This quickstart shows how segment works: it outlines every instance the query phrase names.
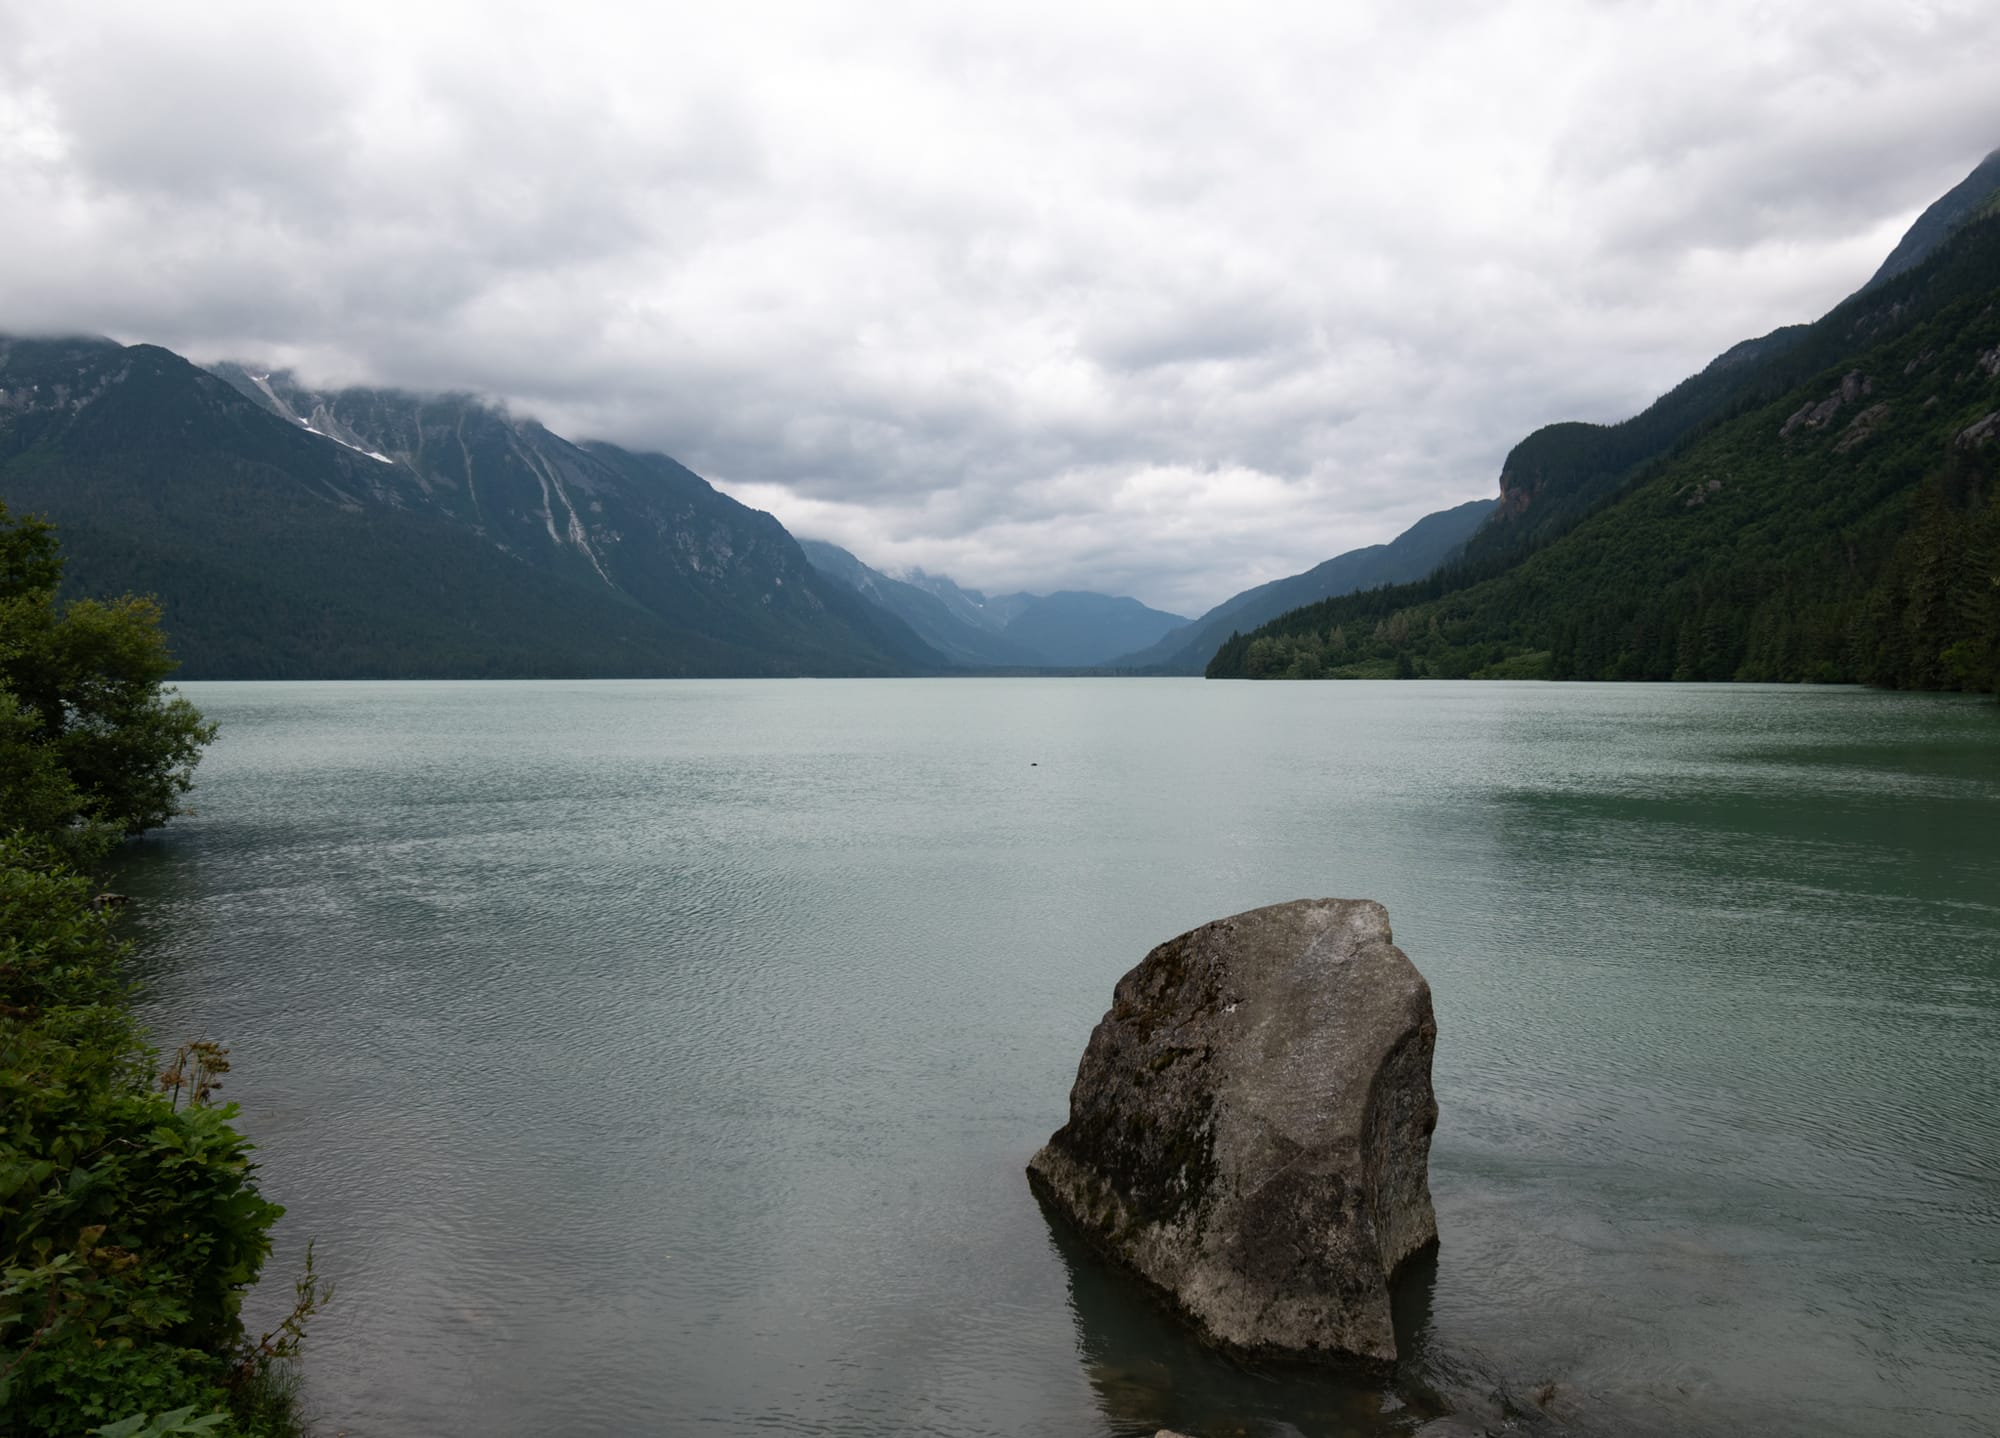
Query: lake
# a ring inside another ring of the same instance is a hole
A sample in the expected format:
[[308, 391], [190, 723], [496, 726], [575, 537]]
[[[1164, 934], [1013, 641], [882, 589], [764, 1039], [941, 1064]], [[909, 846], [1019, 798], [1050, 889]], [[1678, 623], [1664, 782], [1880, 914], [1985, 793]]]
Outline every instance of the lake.
[[[188, 684], [221, 731], [186, 817], [129, 852], [120, 875], [143, 941], [144, 1014], [161, 1040], [221, 1039], [270, 1195], [290, 1208], [255, 1316], [281, 1308], [308, 1239], [338, 1291], [307, 1344], [308, 1408], [346, 1435], [902, 1434], [1391, 1434], [1502, 1388], [1608, 1432], [1918, 1435], [1992, 1432], [2000, 1409], [2000, 711], [1989, 701], [1814, 688], [1451, 683], [1256, 685], [1179, 680]], [[1433, 987], [1439, 1028], [1432, 1179], [1442, 1244], [1398, 1292], [1407, 1360], [1392, 1382], [1239, 1367], [1203, 1351], [1048, 1222], [1022, 1176], [1026, 1159], [1064, 1119], [1074, 1067], [1118, 977], [1156, 943], [1208, 919], [1299, 896], [1375, 897]]]

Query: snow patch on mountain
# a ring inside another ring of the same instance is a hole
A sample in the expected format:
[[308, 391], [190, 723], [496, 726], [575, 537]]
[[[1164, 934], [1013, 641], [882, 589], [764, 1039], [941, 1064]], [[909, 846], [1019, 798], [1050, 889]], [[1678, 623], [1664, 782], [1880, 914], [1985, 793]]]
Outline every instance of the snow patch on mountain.
[[[395, 461], [390, 457], [355, 441], [318, 426], [292, 409], [270, 384], [270, 373], [261, 374], [249, 373], [248, 378], [269, 401], [279, 414], [297, 424], [308, 432], [329, 440], [385, 464], [393, 465]], [[321, 418], [320, 412], [316, 411], [315, 418]]]

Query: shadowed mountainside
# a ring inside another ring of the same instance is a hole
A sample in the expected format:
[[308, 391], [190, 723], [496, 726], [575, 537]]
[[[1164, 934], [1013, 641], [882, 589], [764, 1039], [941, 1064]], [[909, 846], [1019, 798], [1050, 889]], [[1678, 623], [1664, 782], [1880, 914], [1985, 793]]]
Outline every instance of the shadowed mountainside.
[[1229, 642], [1208, 667], [1211, 677], [1506, 677], [1855, 681], [1894, 687], [1990, 690], [2000, 683], [2000, 192], [2000, 167], [1990, 158], [1965, 186], [1925, 213], [1904, 242], [1920, 261], [1874, 280], [1821, 319], [1736, 348], [1624, 426], [1553, 425], [1524, 441], [1508, 459], [1500, 510], [1455, 564], [1424, 582], [1309, 605]]
[[1424, 517], [1390, 542], [1346, 552], [1307, 571], [1243, 591], [1189, 623], [1171, 631], [1153, 645], [1112, 661], [1115, 668], [1158, 674], [1201, 674], [1219, 647], [1236, 632], [1256, 627], [1289, 611], [1328, 597], [1423, 578], [1454, 557], [1493, 510], [1497, 501], [1482, 498]]
[[17, 512], [44, 513], [61, 527], [74, 591], [158, 593], [187, 677], [428, 677], [872, 674], [937, 670], [946, 662], [899, 620], [820, 576], [775, 518], [737, 503], [667, 457], [572, 442], [473, 398], [355, 389], [320, 395], [231, 365], [210, 373], [161, 348], [92, 339], [0, 339], [0, 496]]

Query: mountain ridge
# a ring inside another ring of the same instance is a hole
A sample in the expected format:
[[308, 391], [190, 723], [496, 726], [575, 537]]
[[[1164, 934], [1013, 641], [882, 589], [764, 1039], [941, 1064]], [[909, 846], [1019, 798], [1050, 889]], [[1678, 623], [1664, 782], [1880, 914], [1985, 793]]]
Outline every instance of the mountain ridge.
[[1990, 152], [1966, 178], [1924, 209], [1857, 295], [1872, 289], [1927, 260], [1958, 228], [1991, 204], [2000, 189], [2000, 147]]
[[570, 441], [467, 396], [421, 396], [377, 389], [320, 393], [231, 365], [214, 374], [161, 347], [87, 338], [0, 337], [0, 501], [50, 516], [62, 529], [74, 589], [159, 592], [187, 677], [454, 677], [937, 672], [949, 665], [900, 620], [820, 577], [775, 518], [741, 505], [668, 457]]
[[1185, 617], [1154, 609], [1129, 596], [1112, 596], [1093, 591], [1061, 590], [1044, 595], [1002, 596], [1002, 600], [1028, 599], [1007, 620], [1001, 634], [1046, 655], [1051, 664], [1067, 667], [1103, 667], [1131, 648], [1155, 642], [1162, 634], [1187, 622]]
[[922, 584], [874, 569], [843, 548], [824, 540], [801, 540], [809, 558], [824, 571], [901, 616], [932, 646], [969, 667], [995, 669], [1072, 670], [1105, 667], [1129, 633], [1149, 632], [1178, 619], [1127, 596], [1112, 596], [1093, 591], [1058, 591], [1045, 596], [1022, 592], [993, 596], [957, 585], [950, 577], [913, 570]]
[[1482, 498], [1424, 516], [1390, 541], [1345, 552], [1304, 571], [1243, 590], [1147, 647], [1114, 660], [1112, 667], [1144, 673], [1200, 675], [1217, 649], [1234, 633], [1247, 626], [1253, 628], [1305, 604], [1357, 590], [1424, 577], [1455, 556], [1498, 505], [1498, 500]]
[[[1963, 214], [1915, 265], [1861, 288], [1812, 324], [1773, 333], [1733, 360], [1726, 354], [1637, 416], [1672, 419], [1626, 445], [1624, 469], [1608, 467], [1603, 427], [1546, 426], [1510, 453], [1509, 466], [1535, 441], [1556, 453], [1567, 437], [1588, 462], [1554, 467], [1510, 516], [1507, 503], [1455, 564], [1424, 582], [1309, 605], [1229, 642], [1208, 666], [1211, 677], [1511, 677], [1858, 681], [1892, 687], [1992, 689], [2000, 684], [2000, 172], [1989, 159], [1972, 177], [1993, 189], [1952, 200]], [[1539, 530], [1518, 522], [1540, 507]]]
[[1042, 668], [1050, 664], [1046, 658], [1007, 639], [1003, 631], [967, 620], [938, 594], [872, 568], [848, 551], [828, 541], [802, 538], [799, 545], [816, 568], [902, 618], [926, 643], [953, 662], [971, 669]]

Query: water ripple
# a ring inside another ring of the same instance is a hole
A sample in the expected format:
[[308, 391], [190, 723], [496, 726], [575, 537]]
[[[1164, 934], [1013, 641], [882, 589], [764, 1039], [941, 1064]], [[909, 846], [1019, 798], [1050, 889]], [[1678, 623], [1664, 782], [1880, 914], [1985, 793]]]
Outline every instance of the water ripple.
[[[235, 1047], [233, 1086], [287, 1216], [274, 1272], [281, 1283], [309, 1236], [340, 1293], [312, 1338], [309, 1395], [331, 1427], [361, 1438], [485, 1434], [827, 1434], [1400, 1433], [1497, 1385], [1557, 1384], [1559, 1411], [1636, 1433], [1959, 1434], [2000, 1412], [2000, 825], [2000, 752], [1989, 708], [1941, 698], [1788, 689], [1497, 685], [1220, 686], [1174, 681], [188, 686], [223, 729], [190, 818], [131, 858], [150, 1015], [163, 1037], [207, 1031]], [[1077, 1056], [1118, 975], [1161, 938], [1251, 904], [1322, 893], [1379, 897], [1434, 986], [1441, 1028], [1434, 1179], [1445, 1245], [1400, 1296], [1414, 1358], [1390, 1385], [1249, 1370], [1208, 1356], [1044, 1219], [1019, 1170], [1061, 1116]]]

